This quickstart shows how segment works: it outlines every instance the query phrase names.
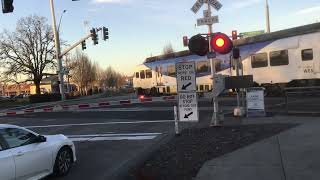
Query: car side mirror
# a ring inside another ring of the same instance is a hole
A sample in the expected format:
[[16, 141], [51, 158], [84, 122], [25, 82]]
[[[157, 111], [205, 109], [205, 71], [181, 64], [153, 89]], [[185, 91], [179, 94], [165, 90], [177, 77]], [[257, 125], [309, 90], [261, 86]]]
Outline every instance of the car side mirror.
[[45, 136], [40, 135], [38, 136], [37, 136], [35, 141], [38, 143], [46, 142], [46, 140], [47, 140]]

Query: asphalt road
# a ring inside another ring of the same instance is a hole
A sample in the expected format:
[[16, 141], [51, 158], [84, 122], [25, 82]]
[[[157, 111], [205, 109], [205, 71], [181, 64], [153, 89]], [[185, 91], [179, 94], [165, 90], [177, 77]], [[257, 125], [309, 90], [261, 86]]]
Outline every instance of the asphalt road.
[[[103, 179], [110, 179], [110, 176], [120, 172], [121, 168], [135, 157], [149, 149], [168, 135], [174, 133], [173, 107], [177, 102], [152, 102], [154, 103], [137, 104], [111, 107], [103, 109], [92, 109], [70, 112], [37, 113], [11, 117], [4, 117], [0, 118], [0, 123], [6, 123], [13, 124], [25, 127], [44, 135], [57, 134], [63, 134], [69, 137], [75, 142], [78, 160], [71, 171], [67, 176], [60, 178], [48, 177], [49, 180], [61, 179], [65, 180], [84, 179], [98, 180]], [[210, 102], [204, 101], [199, 101], [200, 111], [200, 116], [201, 122], [205, 122], [210, 121], [212, 112], [212, 106]], [[221, 100], [221, 106], [225, 113], [230, 113], [235, 104], [234, 98], [226, 98]], [[267, 107], [274, 107], [283, 104], [283, 99], [275, 98], [267, 100]]]

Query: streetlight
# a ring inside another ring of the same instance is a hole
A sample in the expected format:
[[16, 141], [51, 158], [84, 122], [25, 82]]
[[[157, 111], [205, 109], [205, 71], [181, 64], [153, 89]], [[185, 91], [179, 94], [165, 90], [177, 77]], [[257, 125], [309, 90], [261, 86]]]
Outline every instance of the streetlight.
[[[61, 96], [61, 100], [64, 101], [65, 99], [64, 81], [64, 72], [62, 64], [62, 59], [60, 55], [61, 55], [60, 41], [59, 34], [57, 30], [56, 20], [55, 13], [54, 4], [53, 0], [49, 0], [50, 2], [51, 11], [52, 15], [52, 21], [54, 37], [56, 52], [56, 57], [58, 64], [58, 73], [60, 84], [59, 83], [59, 88]], [[74, 1], [80, 1], [78, 0], [71, 0]]]
[[58, 33], [60, 33], [60, 28], [63, 16], [67, 11], [68, 10], [63, 10], [61, 14], [58, 26]]

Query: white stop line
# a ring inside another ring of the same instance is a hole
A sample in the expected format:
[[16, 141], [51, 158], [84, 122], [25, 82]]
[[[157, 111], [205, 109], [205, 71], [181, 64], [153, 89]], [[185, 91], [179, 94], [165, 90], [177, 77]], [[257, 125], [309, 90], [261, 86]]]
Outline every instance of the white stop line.
[[154, 120], [152, 121], [132, 121], [116, 122], [112, 122], [94, 123], [89, 123], [71, 124], [57, 124], [49, 125], [31, 126], [25, 126], [25, 128], [30, 128], [28, 129], [37, 128], [46, 128], [63, 127], [81, 126], [87, 126], [104, 125], [108, 125], [125, 124], [135, 124], [152, 123], [163, 123], [174, 122], [174, 120]]
[[112, 141], [131, 140], [151, 140], [162, 134], [162, 133], [122, 133], [117, 134], [115, 133], [112, 133], [108, 134], [101, 134], [83, 135], [66, 135], [69, 139], [75, 142], [81, 142], [86, 141], [90, 142], [101, 141]]

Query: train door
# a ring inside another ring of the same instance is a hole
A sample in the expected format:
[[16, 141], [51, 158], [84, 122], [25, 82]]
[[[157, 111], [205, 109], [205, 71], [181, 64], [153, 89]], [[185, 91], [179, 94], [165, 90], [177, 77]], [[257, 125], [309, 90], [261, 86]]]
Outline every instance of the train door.
[[162, 66], [158, 65], [160, 66], [156, 66], [156, 80], [157, 86], [163, 86], [163, 82], [162, 75], [163, 77], [162, 72]]
[[317, 47], [313, 49], [313, 57], [314, 55], [313, 60], [313, 68], [315, 73], [318, 73], [318, 77], [319, 76], [320, 70], [320, 47]]

